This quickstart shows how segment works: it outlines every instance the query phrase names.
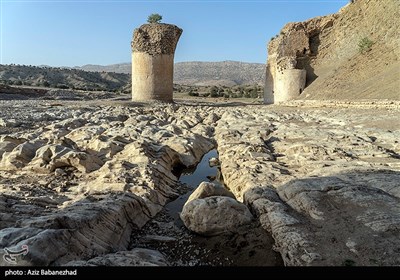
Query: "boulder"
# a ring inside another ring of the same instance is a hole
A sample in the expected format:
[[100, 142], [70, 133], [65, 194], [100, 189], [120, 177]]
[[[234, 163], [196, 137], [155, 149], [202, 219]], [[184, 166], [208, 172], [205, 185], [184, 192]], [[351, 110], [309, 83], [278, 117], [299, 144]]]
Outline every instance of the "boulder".
[[15, 119], [8, 119], [0, 118], [0, 127], [16, 127], [20, 125], [22, 124]]
[[207, 236], [220, 235], [218, 234], [237, 232], [239, 227], [239, 226], [247, 224], [251, 222], [253, 217], [248, 208], [243, 204], [230, 197], [220, 196], [212, 196], [201, 199], [195, 199], [185, 204], [181, 213], [180, 216], [183, 222], [188, 229], [199, 234]]

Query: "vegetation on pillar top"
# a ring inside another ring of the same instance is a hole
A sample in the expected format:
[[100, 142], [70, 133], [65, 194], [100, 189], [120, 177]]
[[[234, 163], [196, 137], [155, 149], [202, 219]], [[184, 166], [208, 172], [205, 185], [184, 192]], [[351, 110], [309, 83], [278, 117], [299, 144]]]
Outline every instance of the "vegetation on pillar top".
[[161, 15], [156, 13], [157, 14], [152, 14], [148, 16], [147, 22], [151, 24], [152, 23], [160, 23], [162, 19], [162, 16]]

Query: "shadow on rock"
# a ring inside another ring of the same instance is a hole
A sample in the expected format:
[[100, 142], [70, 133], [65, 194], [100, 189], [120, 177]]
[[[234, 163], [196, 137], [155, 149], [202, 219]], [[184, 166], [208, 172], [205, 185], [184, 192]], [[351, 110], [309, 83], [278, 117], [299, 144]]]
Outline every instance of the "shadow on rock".
[[244, 198], [245, 202], [260, 221], [263, 227], [271, 233], [286, 265], [400, 265], [400, 172], [388, 170], [352, 170], [325, 177], [311, 177], [303, 179], [295, 179], [275, 189], [268, 187], [253, 188], [245, 193]]

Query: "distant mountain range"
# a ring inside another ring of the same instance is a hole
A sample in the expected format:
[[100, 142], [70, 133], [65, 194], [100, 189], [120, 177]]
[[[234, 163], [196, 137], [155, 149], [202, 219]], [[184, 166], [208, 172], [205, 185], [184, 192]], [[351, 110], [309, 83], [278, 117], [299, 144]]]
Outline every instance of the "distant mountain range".
[[180, 84], [197, 85], [218, 85], [216, 84], [231, 86], [235, 85], [254, 84], [263, 84], [265, 75], [265, 64], [257, 63], [249, 63], [233, 61], [224, 61], [220, 62], [181, 62], [175, 64], [174, 77], [175, 82]]
[[129, 74], [131, 73], [131, 63], [119, 63], [121, 64], [101, 65], [97, 65], [89, 64], [81, 66], [82, 67], [76, 66], [72, 68], [86, 71], [95, 72], [111, 72]]
[[[234, 61], [210, 62], [201, 62], [196, 61], [192, 62], [183, 62], [175, 63], [174, 72], [174, 82], [179, 84], [194, 85], [225, 85], [230, 86], [248, 84], [263, 84], [265, 75], [265, 64], [257, 63], [250, 63]], [[75, 67], [75, 69], [96, 72], [102, 72], [131, 73], [131, 63], [122, 63], [103, 66], [99, 65], [85, 65], [81, 67]]]
[[[123, 63], [104, 66], [96, 65], [85, 65], [81, 67], [75, 67], [71, 68], [65, 67], [33, 66], [19, 65], [0, 65], [0, 83], [8, 85], [21, 85], [66, 88], [87, 90], [130, 91], [131, 79], [130, 75], [131, 69], [131, 63]], [[185, 85], [200, 85], [204, 86], [219, 85], [231, 86], [238, 85], [262, 85], [264, 81], [265, 68], [264, 64], [256, 63], [250, 63], [231, 61], [225, 61], [221, 62], [184, 62], [176, 63], [174, 70], [174, 83]]]

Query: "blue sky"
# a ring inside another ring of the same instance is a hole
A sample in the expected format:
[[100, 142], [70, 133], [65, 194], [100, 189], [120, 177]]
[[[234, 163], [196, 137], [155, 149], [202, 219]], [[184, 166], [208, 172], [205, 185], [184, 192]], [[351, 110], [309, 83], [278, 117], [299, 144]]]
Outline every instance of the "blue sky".
[[0, 18], [1, 24], [1, 64], [49, 65], [54, 66], [80, 66], [86, 64], [98, 64], [105, 65], [130, 61], [131, 53], [130, 45], [133, 29], [145, 23], [149, 14], [158, 13], [163, 16], [163, 22], [175, 24], [184, 29], [175, 54], [175, 61], [215, 61], [232, 60], [265, 63], [267, 57], [266, 44], [287, 22], [302, 21], [316, 16], [334, 13], [347, 4], [348, 0], [293, 0], [225, 1], [172, 1], [168, 0], [160, 1], [105, 0], [101, 1], [57, 0], [0, 0], [1, 12]]

